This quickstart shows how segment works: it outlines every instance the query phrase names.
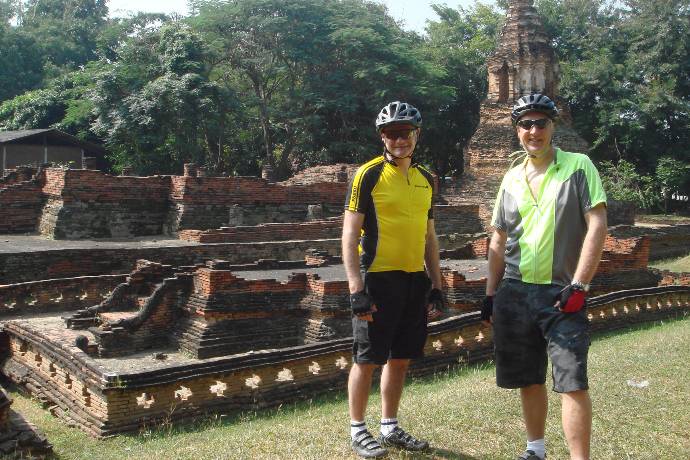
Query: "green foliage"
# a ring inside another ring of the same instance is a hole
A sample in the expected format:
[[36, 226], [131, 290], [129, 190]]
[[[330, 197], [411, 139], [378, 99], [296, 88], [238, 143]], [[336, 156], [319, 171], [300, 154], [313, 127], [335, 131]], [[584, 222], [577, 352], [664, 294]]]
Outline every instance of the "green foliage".
[[651, 176], [640, 174], [635, 168], [633, 164], [625, 160], [621, 160], [616, 164], [610, 161], [603, 161], [600, 165], [599, 169], [604, 189], [608, 198], [618, 200], [631, 201], [637, 204], [639, 208], [648, 209], [658, 204], [660, 197], [658, 193], [658, 189], [654, 180]]
[[380, 148], [371, 122], [379, 108], [392, 99], [405, 99], [417, 104], [437, 91], [432, 79], [438, 70], [425, 60], [418, 47], [419, 37], [403, 32], [381, 6], [357, 0], [336, 1], [330, 0], [245, 0], [220, 3], [214, 1], [196, 2], [193, 24], [201, 30], [215, 56], [214, 76], [239, 94], [248, 124], [235, 128], [248, 131], [242, 138], [259, 140], [255, 147], [262, 162], [276, 166], [281, 177], [309, 164], [338, 161], [359, 161], [369, 157]]
[[678, 191], [688, 180], [688, 176], [690, 173], [690, 163], [686, 163], [670, 157], [661, 157], [656, 167], [655, 177], [661, 190], [664, 202], [664, 213], [668, 212], [669, 199], [673, 193]]
[[[462, 152], [478, 123], [479, 107], [487, 92], [486, 59], [494, 48], [504, 17], [495, 7], [477, 3], [466, 9], [434, 5], [439, 20], [429, 22], [426, 37], [404, 31], [380, 3], [359, 0], [192, 0], [190, 17], [179, 21], [157, 14], [140, 14], [128, 18], [108, 19], [106, 0], [0, 0], [0, 125], [6, 129], [58, 127], [84, 139], [108, 144], [117, 167], [134, 166], [139, 173], [174, 172], [186, 161], [200, 162], [217, 173], [257, 174], [262, 165], [273, 165], [281, 179], [304, 167], [320, 163], [361, 162], [380, 152], [381, 144], [372, 125], [379, 108], [393, 100], [407, 100], [421, 109], [424, 119], [423, 135], [416, 156], [441, 176], [462, 173]], [[652, 174], [663, 157], [687, 164], [690, 160], [690, 8], [688, 0], [538, 0], [534, 1], [559, 57], [561, 68], [561, 94], [569, 103], [576, 129], [593, 145], [590, 153], [596, 160], [629, 161], [642, 179]], [[687, 192], [690, 179], [687, 175], [676, 188]], [[506, 0], [495, 4], [507, 9]]]
[[52, 127], [62, 130], [79, 138], [93, 142], [101, 142], [90, 130], [90, 126], [94, 119], [93, 112], [94, 104], [89, 96], [95, 85], [95, 80], [102, 68], [98, 62], [92, 62], [83, 68], [56, 78], [50, 81], [48, 88], [28, 92], [0, 104], [0, 129], [14, 130]]
[[97, 57], [95, 53], [98, 34], [105, 24], [108, 11], [106, 0], [30, 0], [25, 3], [21, 16], [21, 28], [31, 34], [40, 45], [46, 60], [57, 69], [64, 68], [72, 68], [76, 66], [85, 64]]
[[43, 77], [42, 67], [43, 59], [38, 46], [33, 37], [23, 31], [7, 26], [0, 26], [0, 101], [7, 100], [28, 90], [35, 89], [40, 83]]
[[223, 117], [226, 103], [220, 100], [227, 96], [213, 83], [208, 80], [208, 73], [204, 64], [205, 52], [200, 37], [182, 22], [170, 22], [157, 29], [147, 30], [140, 35], [125, 42], [118, 48], [118, 60], [98, 77], [93, 94], [95, 121], [92, 129], [107, 142], [117, 170], [129, 165], [141, 174], [164, 173], [179, 173], [185, 161], [208, 164], [206, 154], [214, 150], [202, 144], [218, 137], [213, 128], [218, 124], [217, 117]]
[[652, 173], [660, 157], [670, 157], [686, 162], [690, 160], [690, 36], [690, 5], [687, 0], [631, 0], [620, 2], [597, 0], [538, 0], [536, 4], [548, 30], [552, 34], [562, 69], [561, 94], [569, 102], [576, 127], [593, 144], [592, 153], [595, 158], [608, 159], [622, 158], [634, 164], [645, 173]]
[[10, 100], [5, 102], [0, 105], [0, 128], [4, 130], [11, 130], [30, 129], [36, 127], [47, 127], [59, 122], [65, 109], [65, 105], [58, 91], [51, 89], [40, 89], [25, 93]]

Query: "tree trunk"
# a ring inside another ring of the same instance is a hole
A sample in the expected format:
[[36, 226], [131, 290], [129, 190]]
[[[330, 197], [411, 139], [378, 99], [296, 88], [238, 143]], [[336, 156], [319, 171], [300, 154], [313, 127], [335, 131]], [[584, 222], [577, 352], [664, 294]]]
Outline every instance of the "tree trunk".
[[270, 121], [268, 113], [266, 94], [264, 86], [260, 79], [250, 75], [254, 87], [255, 93], [259, 100], [259, 110], [260, 122], [262, 127], [266, 158], [267, 165], [273, 166], [274, 161], [273, 158], [273, 147], [270, 132]]

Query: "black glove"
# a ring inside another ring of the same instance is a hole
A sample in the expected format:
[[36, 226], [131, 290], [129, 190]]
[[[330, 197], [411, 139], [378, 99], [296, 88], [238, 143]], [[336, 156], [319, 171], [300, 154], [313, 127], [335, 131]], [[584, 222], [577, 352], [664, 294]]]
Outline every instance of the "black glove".
[[493, 314], [493, 308], [494, 296], [485, 296], [482, 302], [481, 314], [480, 316], [482, 321], [490, 321]]
[[370, 296], [363, 290], [356, 293], [350, 295], [350, 304], [354, 315], [359, 316], [365, 315], [373, 312], [372, 307], [373, 302]]
[[431, 311], [429, 309], [428, 315], [430, 319], [435, 319], [441, 316], [442, 313], [446, 311], [446, 305], [443, 293], [440, 289], [434, 288], [428, 293], [427, 303], [432, 305]]

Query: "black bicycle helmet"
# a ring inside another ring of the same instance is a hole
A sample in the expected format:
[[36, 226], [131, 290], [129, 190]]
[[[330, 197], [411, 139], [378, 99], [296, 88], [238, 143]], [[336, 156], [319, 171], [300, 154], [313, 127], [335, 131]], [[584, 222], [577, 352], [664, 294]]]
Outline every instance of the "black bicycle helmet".
[[394, 101], [383, 107], [379, 113], [376, 120], [376, 129], [380, 132], [384, 127], [399, 124], [406, 124], [411, 125], [417, 128], [421, 127], [422, 121], [421, 113], [413, 106], [407, 102]]
[[520, 117], [529, 112], [539, 112], [546, 115], [553, 120], [558, 116], [558, 110], [555, 105], [555, 104], [548, 96], [538, 93], [519, 98], [513, 107], [511, 114], [512, 123], [514, 127]]

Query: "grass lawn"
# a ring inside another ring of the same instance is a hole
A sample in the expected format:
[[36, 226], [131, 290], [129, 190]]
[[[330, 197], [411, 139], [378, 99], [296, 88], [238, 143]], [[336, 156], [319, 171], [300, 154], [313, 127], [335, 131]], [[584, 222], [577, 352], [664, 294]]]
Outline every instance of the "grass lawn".
[[690, 216], [683, 216], [671, 214], [666, 215], [660, 214], [649, 214], [645, 215], [637, 215], [635, 220], [639, 222], [652, 223], [677, 224], [685, 224], [690, 223]]
[[667, 270], [680, 273], [685, 272], [690, 272], [690, 253], [686, 256], [678, 258], [655, 261], [648, 266], [662, 270]]
[[[594, 410], [592, 459], [690, 459], [690, 380], [687, 367], [690, 360], [690, 317], [678, 320], [597, 336], [590, 351], [590, 384]], [[63, 459], [295, 459], [355, 459], [348, 446], [347, 401], [343, 390], [311, 401], [287, 405], [267, 411], [245, 413], [178, 427], [165, 427], [136, 435], [96, 440], [52, 417], [34, 401], [13, 393], [15, 400], [13, 407], [39, 426], [54, 445], [56, 454]], [[513, 459], [524, 447], [523, 425], [516, 392], [496, 389], [492, 364], [484, 364], [464, 368], [410, 381], [405, 392], [400, 413], [401, 422], [409, 431], [427, 437], [437, 449], [426, 455], [413, 457], [395, 452], [389, 458], [482, 459]], [[560, 401], [556, 394], [551, 394], [546, 440], [550, 460], [567, 459], [568, 455], [560, 424]], [[380, 406], [379, 395], [372, 395], [367, 416], [370, 427], [377, 428]], [[628, 385], [628, 380], [649, 383], [643, 388]]]

